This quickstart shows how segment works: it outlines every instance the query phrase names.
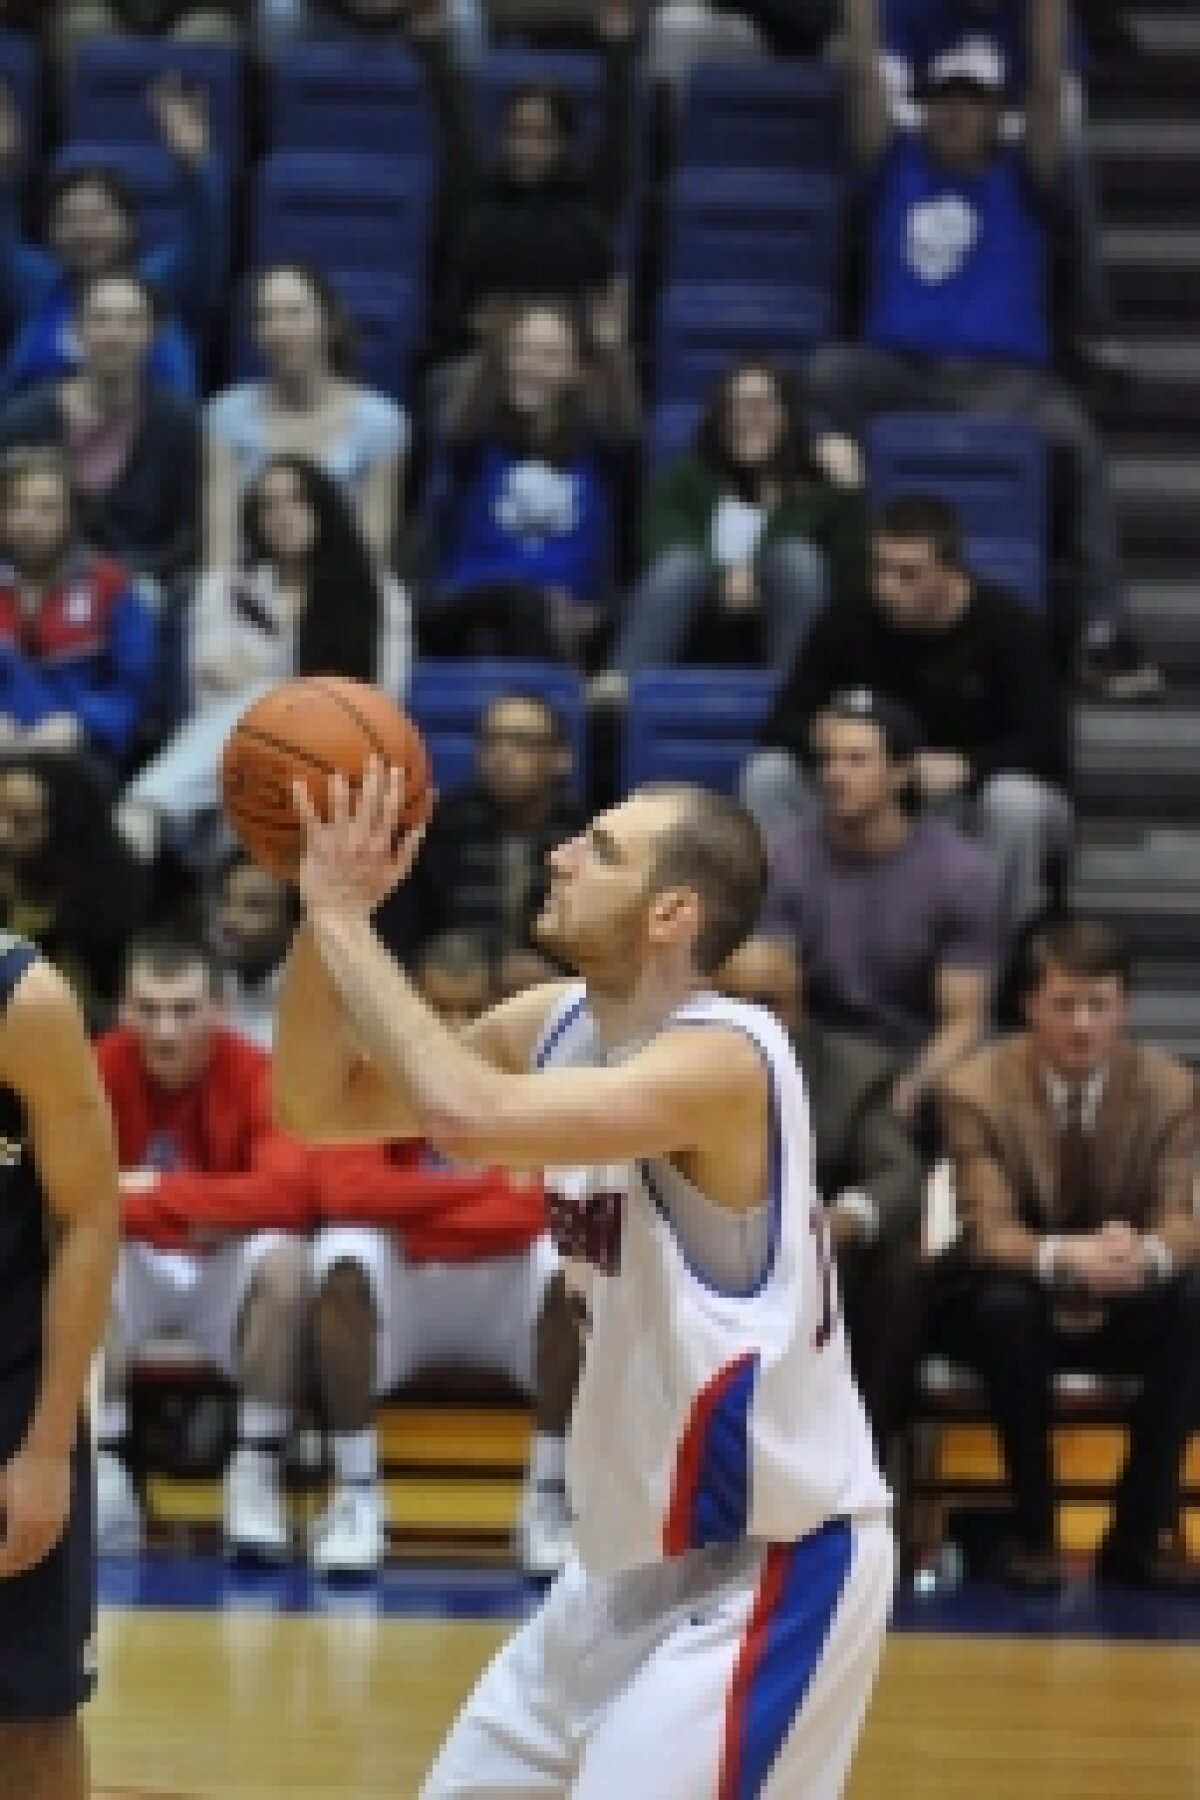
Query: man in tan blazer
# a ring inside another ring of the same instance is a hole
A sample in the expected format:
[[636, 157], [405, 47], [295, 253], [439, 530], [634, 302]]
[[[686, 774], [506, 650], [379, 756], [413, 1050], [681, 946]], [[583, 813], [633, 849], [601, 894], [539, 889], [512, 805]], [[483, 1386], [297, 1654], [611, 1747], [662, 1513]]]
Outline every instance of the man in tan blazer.
[[1192, 1075], [1180, 1064], [1127, 1038], [1129, 957], [1117, 935], [1099, 923], [1067, 918], [1047, 925], [1032, 938], [1025, 1031], [976, 1054], [948, 1074], [940, 1100], [955, 1176], [963, 1238], [934, 1277], [930, 1328], [936, 1347], [978, 1369], [994, 1412], [1015, 1494], [1015, 1539], [1005, 1566], [1012, 1582], [1031, 1590], [1057, 1585], [1050, 1442], [1052, 1377], [1056, 1368], [1089, 1369], [1137, 1377], [1141, 1386], [1130, 1420], [1130, 1448], [1096, 1569], [1099, 1579], [1163, 1587], [1196, 1586], [1198, 1572], [1159, 1555], [1160, 1535], [1175, 1516], [1181, 1456], [1200, 1396], [1200, 1243], [1192, 1202], [1195, 1113]]

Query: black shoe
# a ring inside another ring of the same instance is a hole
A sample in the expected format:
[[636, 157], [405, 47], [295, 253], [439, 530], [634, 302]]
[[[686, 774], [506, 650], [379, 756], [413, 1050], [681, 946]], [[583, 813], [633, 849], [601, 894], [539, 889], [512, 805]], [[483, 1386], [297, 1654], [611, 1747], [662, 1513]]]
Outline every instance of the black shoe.
[[1149, 661], [1129, 631], [1123, 627], [1114, 627], [1089, 639], [1084, 645], [1079, 684], [1087, 697], [1111, 703], [1136, 704], [1151, 702], [1162, 698], [1165, 686], [1162, 670]]
[[1096, 1558], [1095, 1573], [1097, 1581], [1105, 1585], [1122, 1586], [1189, 1597], [1200, 1597], [1200, 1566], [1175, 1553], [1161, 1551], [1158, 1547], [1124, 1543], [1113, 1538], [1106, 1538]]

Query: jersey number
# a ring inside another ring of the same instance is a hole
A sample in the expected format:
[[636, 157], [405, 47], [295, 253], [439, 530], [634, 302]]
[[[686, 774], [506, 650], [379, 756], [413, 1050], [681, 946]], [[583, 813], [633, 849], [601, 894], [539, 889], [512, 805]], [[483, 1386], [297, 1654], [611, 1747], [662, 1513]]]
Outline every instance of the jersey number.
[[580, 1199], [556, 1189], [549, 1189], [547, 1195], [548, 1220], [551, 1237], [561, 1254], [574, 1260], [587, 1262], [606, 1275], [616, 1275], [620, 1268], [623, 1197], [619, 1192], [592, 1190]]
[[810, 1210], [810, 1228], [812, 1232], [821, 1286], [821, 1313], [814, 1336], [814, 1347], [819, 1350], [824, 1348], [829, 1341], [836, 1321], [834, 1275], [834, 1253], [829, 1224], [823, 1209], [818, 1207]]

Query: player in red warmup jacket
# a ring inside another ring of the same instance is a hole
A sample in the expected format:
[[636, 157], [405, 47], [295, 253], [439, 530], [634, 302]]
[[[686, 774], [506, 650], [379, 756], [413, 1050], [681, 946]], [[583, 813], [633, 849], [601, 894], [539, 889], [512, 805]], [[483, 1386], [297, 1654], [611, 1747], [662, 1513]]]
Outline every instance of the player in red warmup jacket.
[[313, 1205], [312, 1154], [271, 1122], [269, 1057], [224, 1027], [215, 996], [216, 970], [201, 943], [164, 935], [135, 941], [128, 962], [120, 1027], [101, 1040], [96, 1053], [115, 1116], [121, 1174], [123, 1238], [112, 1320], [105, 1352], [104, 1398], [99, 1419], [99, 1528], [101, 1547], [111, 1553], [136, 1549], [141, 1535], [140, 1509], [123, 1453], [128, 1431], [125, 1379], [129, 1361], [152, 1337], [180, 1332], [239, 1388], [238, 1445], [225, 1482], [223, 1529], [231, 1552], [277, 1561], [289, 1554], [290, 1536], [278, 1486], [278, 1450], [286, 1432], [302, 1366], [300, 1347], [311, 1296], [308, 1233]]

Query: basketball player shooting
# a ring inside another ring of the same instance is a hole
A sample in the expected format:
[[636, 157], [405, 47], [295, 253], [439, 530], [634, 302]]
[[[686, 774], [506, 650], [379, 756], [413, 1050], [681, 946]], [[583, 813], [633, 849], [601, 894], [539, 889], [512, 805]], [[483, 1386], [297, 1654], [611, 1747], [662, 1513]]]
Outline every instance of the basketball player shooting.
[[399, 840], [401, 776], [372, 762], [356, 802], [338, 776], [326, 824], [297, 785], [308, 841], [300, 877], [306, 912], [281, 993], [277, 1043], [278, 1110], [287, 1126], [321, 1140], [421, 1136], [456, 1158], [546, 1171], [551, 1228], [586, 1311], [586, 1351], [567, 1455], [576, 1552], [536, 1615], [502, 1648], [469, 1699], [423, 1788], [424, 1797], [573, 1795], [574, 1800], [835, 1800], [846, 1779], [881, 1654], [894, 1577], [888, 1496], [850, 1371], [838, 1316], [833, 1260], [814, 1183], [806, 1097], [786, 1035], [764, 1011], [713, 995], [707, 978], [755, 924], [765, 879], [758, 829], [732, 800], [679, 785], [642, 789], [551, 854], [549, 895], [537, 929], [543, 948], [581, 977], [515, 997], [458, 1038], [427, 1009], [371, 929], [372, 911], [414, 864], [420, 833]]

